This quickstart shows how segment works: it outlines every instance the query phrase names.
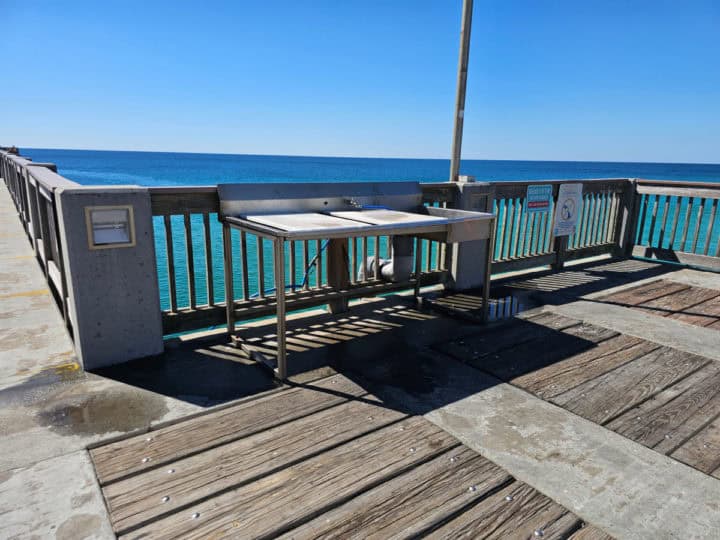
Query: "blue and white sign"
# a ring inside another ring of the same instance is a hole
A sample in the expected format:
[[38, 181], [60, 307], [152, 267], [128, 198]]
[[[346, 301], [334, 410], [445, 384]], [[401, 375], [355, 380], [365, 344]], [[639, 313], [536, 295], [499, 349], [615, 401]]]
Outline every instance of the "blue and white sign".
[[549, 211], [552, 198], [552, 185], [528, 185], [527, 190], [525, 210], [528, 213], [532, 213], [545, 212]]
[[577, 228], [578, 216], [582, 206], [582, 183], [574, 183], [572, 184], [562, 184], [560, 185], [554, 220], [553, 233], [555, 237], [568, 236], [574, 234]]

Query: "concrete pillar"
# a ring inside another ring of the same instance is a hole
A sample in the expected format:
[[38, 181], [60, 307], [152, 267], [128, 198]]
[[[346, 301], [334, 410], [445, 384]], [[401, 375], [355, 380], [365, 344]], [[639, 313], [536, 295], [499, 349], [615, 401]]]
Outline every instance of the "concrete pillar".
[[[486, 276], [486, 263], [488, 255], [488, 240], [477, 240], [460, 243], [452, 244], [450, 251], [450, 259], [447, 266], [450, 271], [450, 280], [445, 287], [455, 290], [460, 290], [480, 288], [484, 285]], [[470, 177], [460, 177], [461, 181], [456, 184], [458, 189], [454, 208], [480, 212], [492, 212], [492, 202], [491, 184], [476, 182]]]
[[[76, 350], [84, 369], [93, 369], [161, 353], [163, 348], [161, 315], [154, 244], [150, 198], [148, 189], [132, 186], [121, 186], [59, 188], [55, 191], [64, 268], [67, 279], [70, 313]], [[94, 208], [96, 221], [109, 220], [108, 216], [121, 215], [130, 218], [129, 229], [113, 228], [98, 229], [95, 235], [89, 223], [89, 210]], [[120, 214], [97, 213], [99, 210], [120, 210]], [[127, 232], [127, 241], [123, 240]]]

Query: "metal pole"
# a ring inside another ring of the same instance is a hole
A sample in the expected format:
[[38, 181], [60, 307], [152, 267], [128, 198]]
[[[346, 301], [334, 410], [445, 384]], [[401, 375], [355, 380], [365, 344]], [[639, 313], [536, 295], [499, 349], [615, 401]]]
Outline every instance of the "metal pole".
[[463, 0], [462, 23], [461, 29], [456, 98], [450, 175], [449, 180], [452, 182], [457, 182], [458, 178], [461, 155], [463, 128], [469, 53], [470, 40], [472, 20], [473, 0]]
[[286, 326], [285, 278], [284, 249], [285, 239], [281, 237], [273, 238], [273, 254], [276, 302], [277, 356], [276, 372], [279, 379], [284, 381], [287, 377]]

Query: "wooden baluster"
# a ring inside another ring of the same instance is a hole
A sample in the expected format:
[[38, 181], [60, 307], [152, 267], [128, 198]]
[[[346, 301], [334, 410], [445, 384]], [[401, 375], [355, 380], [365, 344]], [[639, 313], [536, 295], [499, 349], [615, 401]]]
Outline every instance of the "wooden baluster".
[[696, 253], [701, 223], [704, 216], [706, 200], [705, 198], [702, 198], [698, 209], [693, 237], [692, 253]]
[[654, 240], [656, 229], [657, 214], [660, 204], [660, 195], [653, 195], [653, 204], [649, 231], [648, 242], [648, 246], [654, 247]]
[[704, 248], [702, 252], [704, 255], [708, 255], [712, 237], [714, 230], [714, 224], [716, 215], [716, 211], [718, 203], [718, 199], [713, 199], [712, 204], [709, 222], [709, 228], [706, 236]]
[[592, 219], [594, 207], [592, 194], [587, 194], [583, 199], [584, 220], [584, 224], [580, 243], [578, 247], [586, 247], [589, 242], [590, 230], [592, 226]]
[[664, 202], [661, 227], [659, 233], [658, 245], [657, 247], [661, 249], [663, 248], [663, 244], [666, 237], [666, 231], [669, 214], [669, 208], [670, 196], [666, 194]]
[[316, 240], [316, 285], [318, 288], [323, 286], [323, 265], [322, 240]]
[[588, 195], [591, 202], [591, 210], [589, 214], [588, 223], [588, 228], [586, 236], [585, 246], [590, 246], [594, 244], [594, 236], [596, 231], [598, 219], [598, 215], [599, 203], [597, 195], [598, 194], [592, 193]]
[[612, 192], [610, 196], [610, 205], [611, 205], [605, 236], [605, 243], [611, 243], [615, 244], [617, 240], [616, 237], [616, 226], [617, 222], [619, 198], [617, 192]]
[[192, 310], [196, 309], [196, 296], [195, 283], [194, 258], [190, 214], [185, 213], [184, 216], [185, 241], [186, 245], [186, 262], [188, 283], [189, 299], [189, 305]]
[[172, 234], [171, 219], [170, 215], [164, 215], [163, 218], [164, 222], [166, 246], [168, 278], [168, 285], [170, 297], [170, 312], [177, 312], [177, 304], [176, 281], [174, 262], [174, 254]]
[[540, 245], [538, 251], [541, 253], [547, 253], [548, 249], [547, 244], [548, 244], [547, 239], [548, 236], [547, 231], [547, 212], [542, 212], [540, 220], [540, 238], [539, 236]]
[[258, 271], [257, 279], [258, 289], [258, 295], [261, 299], [265, 297], [265, 279], [264, 256], [264, 242], [262, 237], [256, 236], [257, 259], [258, 259], [257, 263]]
[[527, 234], [528, 213], [523, 210], [521, 219], [520, 226], [518, 230], [518, 246], [517, 257], [525, 257], [525, 242]]
[[210, 228], [209, 213], [202, 213], [204, 236], [205, 248], [206, 277], [207, 299], [207, 304], [212, 307], [215, 304], [214, 299], [214, 279], [212, 253], [211, 232]]
[[[512, 252], [514, 243], [515, 225], [515, 221], [516, 205], [517, 199], [513, 198], [507, 200], [510, 205], [510, 213], [509, 218], [506, 222], [506, 226], [510, 226], [507, 232], [507, 241], [506, 239], [507, 247], [506, 251], [504, 254], [504, 259], [509, 259], [513, 257]], [[509, 221], [509, 225], [507, 224]]]
[[674, 247], [678, 223], [682, 201], [682, 197], [676, 197], [674, 206], [673, 204], [674, 215], [672, 224], [671, 229], [671, 234], [669, 246], [669, 249], [674, 250]]
[[249, 274], [248, 263], [248, 252], [247, 233], [244, 231], [240, 231], [240, 252], [242, 268], [241, 270], [242, 274], [241, 275], [242, 281], [243, 297], [246, 301], [250, 299]]
[[642, 198], [639, 205], [640, 210], [638, 220], [636, 223], [637, 235], [635, 239], [633, 239], [635, 244], [639, 245], [643, 245], [643, 239], [645, 227], [646, 216], [650, 198], [647, 194], [638, 195]]
[[506, 213], [505, 226], [506, 230], [505, 234], [503, 250], [502, 254], [503, 260], [509, 259], [512, 246], [513, 236], [514, 231], [513, 231], [515, 212], [515, 198], [508, 198], [506, 201]]
[[534, 255], [535, 226], [535, 222], [537, 213], [532, 213], [528, 221], [529, 225], [529, 233], [527, 243], [527, 254], [530, 256]]
[[604, 230], [606, 223], [607, 219], [608, 205], [608, 199], [607, 192], [602, 192], [598, 195], [600, 202], [599, 219], [597, 228], [594, 240], [596, 244], [600, 245], [604, 243]]
[[499, 229], [496, 234], [497, 242], [494, 253], [494, 260], [503, 260], [503, 252], [505, 233], [507, 226], [507, 198], [497, 202], [497, 228]]
[[514, 221], [513, 228], [512, 241], [511, 254], [509, 258], [513, 259], [518, 257], [518, 249], [520, 241], [520, 233], [521, 223], [524, 205], [525, 203], [523, 198], [519, 198], [517, 201]]
[[680, 251], [684, 251], [686, 243], [690, 220], [694, 204], [694, 197], [688, 197], [688, 200], [686, 208], [686, 213], [684, 217], [684, 221], [683, 230], [680, 248]]

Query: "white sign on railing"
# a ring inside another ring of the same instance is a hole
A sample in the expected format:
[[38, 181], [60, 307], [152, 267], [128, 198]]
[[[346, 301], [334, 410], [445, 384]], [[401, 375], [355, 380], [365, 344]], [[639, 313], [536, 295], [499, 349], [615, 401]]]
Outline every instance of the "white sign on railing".
[[582, 206], [582, 191], [583, 185], [580, 183], [560, 184], [553, 229], [553, 233], [555, 237], [568, 236], [574, 234], [577, 228], [578, 216]]

